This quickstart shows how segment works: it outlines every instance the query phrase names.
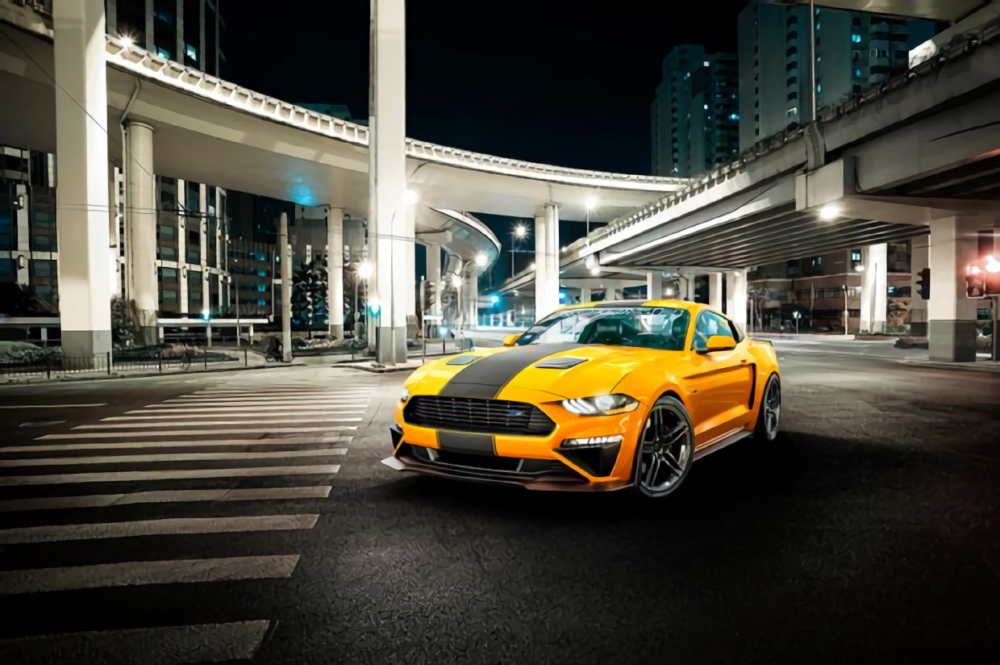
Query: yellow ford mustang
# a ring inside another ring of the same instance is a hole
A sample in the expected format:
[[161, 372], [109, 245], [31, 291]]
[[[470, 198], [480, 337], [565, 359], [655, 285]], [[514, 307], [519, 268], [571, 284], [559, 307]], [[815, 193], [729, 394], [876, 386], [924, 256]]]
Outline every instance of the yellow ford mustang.
[[778, 362], [771, 344], [747, 339], [727, 317], [703, 305], [673, 300], [594, 303], [564, 308], [543, 319], [522, 335], [507, 337], [504, 347], [477, 350], [426, 363], [408, 379], [399, 400], [392, 432], [394, 454], [382, 462], [394, 469], [471, 480], [515, 484], [531, 489], [604, 491], [630, 488], [647, 497], [662, 497], [674, 491], [686, 477], [693, 461], [751, 435], [763, 441], [773, 441], [779, 430], [781, 390]]

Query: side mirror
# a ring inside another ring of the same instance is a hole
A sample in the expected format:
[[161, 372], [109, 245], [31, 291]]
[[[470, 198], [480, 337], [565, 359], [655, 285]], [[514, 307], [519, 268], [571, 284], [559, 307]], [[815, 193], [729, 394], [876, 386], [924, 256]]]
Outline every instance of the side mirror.
[[503, 347], [512, 347], [521, 336], [520, 334], [511, 334], [504, 337], [503, 342]]
[[714, 335], [707, 340], [706, 347], [697, 351], [701, 354], [706, 354], [714, 352], [732, 350], [736, 348], [735, 340], [731, 337], [726, 336]]

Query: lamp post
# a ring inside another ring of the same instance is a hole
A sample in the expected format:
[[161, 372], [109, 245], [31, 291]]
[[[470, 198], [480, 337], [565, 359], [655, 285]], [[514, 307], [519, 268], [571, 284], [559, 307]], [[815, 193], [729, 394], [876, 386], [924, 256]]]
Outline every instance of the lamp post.
[[512, 233], [511, 256], [511, 278], [516, 274], [515, 267], [515, 254], [517, 251], [517, 241], [524, 239], [527, 235], [527, 228], [524, 224], [519, 222], [514, 228]]

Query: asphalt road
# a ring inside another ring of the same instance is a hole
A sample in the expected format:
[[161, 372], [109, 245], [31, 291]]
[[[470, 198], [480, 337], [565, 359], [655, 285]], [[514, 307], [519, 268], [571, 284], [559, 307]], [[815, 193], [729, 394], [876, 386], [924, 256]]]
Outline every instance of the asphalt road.
[[771, 447], [744, 442], [698, 462], [682, 488], [663, 502], [643, 502], [617, 495], [544, 494], [401, 476], [377, 463], [389, 450], [385, 429], [403, 377], [318, 367], [0, 389], [0, 608], [0, 662], [33, 663], [329, 662], [694, 663], [739, 662], [999, 662], [1000, 642], [1000, 375], [922, 368], [879, 360], [871, 348], [777, 343], [784, 373], [783, 437]]

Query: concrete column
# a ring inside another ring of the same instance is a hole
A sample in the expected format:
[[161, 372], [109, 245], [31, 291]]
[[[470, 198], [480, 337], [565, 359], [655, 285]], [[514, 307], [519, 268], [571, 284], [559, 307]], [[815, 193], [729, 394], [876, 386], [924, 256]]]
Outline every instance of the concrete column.
[[387, 364], [406, 361], [406, 316], [410, 306], [404, 294], [408, 291], [413, 298], [413, 273], [406, 270], [410, 263], [406, 255], [413, 252], [414, 240], [412, 233], [407, 236], [408, 216], [402, 209], [406, 186], [405, 143], [406, 92], [405, 83], [405, 0], [372, 0], [370, 30], [371, 65], [369, 134], [370, 140], [369, 161], [369, 221], [375, 237], [376, 266], [374, 288], [380, 303], [380, 314], [377, 320], [379, 338], [377, 360]]
[[107, 95], [104, 0], [61, 0], [54, 5], [54, 48], [57, 150], [57, 205], [59, 210], [58, 241], [60, 249], [59, 272], [59, 299], [63, 353], [68, 356], [106, 355], [112, 349], [110, 303], [112, 289], [108, 265], [109, 237], [107, 215], [108, 208]]
[[928, 320], [928, 302], [920, 296], [918, 283], [921, 271], [929, 267], [929, 245], [930, 241], [928, 235], [911, 239], [911, 294], [910, 307], [911, 323], [910, 334], [914, 336], [927, 336]]
[[[31, 258], [30, 239], [29, 207], [27, 205], [16, 211], [16, 223], [17, 251], [12, 257], [16, 261], [17, 283], [26, 286], [30, 285], [30, 271], [29, 267]], [[24, 196], [26, 201], [28, 200], [27, 188], [26, 184], [16, 184], [15, 189], [15, 196]]]
[[928, 303], [928, 319], [929, 355], [931, 360], [968, 362], [976, 360], [976, 335], [977, 301], [966, 297], [965, 267], [978, 258], [978, 221], [970, 218], [953, 217], [932, 221], [929, 254], [931, 277], [931, 297]]
[[860, 314], [860, 326], [862, 331], [873, 333], [878, 333], [884, 330], [887, 314], [887, 244], [883, 243], [862, 249], [862, 256], [864, 268], [862, 279]]
[[726, 315], [745, 332], [747, 320], [748, 287], [745, 269], [726, 273]]
[[478, 274], [474, 269], [470, 273], [466, 282], [467, 286], [466, 291], [466, 314], [467, 328], [478, 326], [479, 321], [478, 316], [478, 304], [479, 300], [478, 293]]
[[653, 301], [663, 299], [663, 272], [655, 271], [646, 273], [646, 279], [647, 283], [646, 290], [646, 299]]
[[592, 302], [592, 293], [591, 288], [587, 287], [583, 287], [581, 290], [580, 303], [587, 303]]
[[559, 307], [559, 256], [560, 252], [559, 235], [559, 221], [558, 206], [553, 203], [546, 203], [540, 215], [535, 217], [535, 268], [536, 272], [535, 291], [536, 320], [542, 319]]
[[709, 306], [717, 310], [722, 311], [723, 307], [723, 285], [724, 273], [709, 273]]
[[344, 210], [337, 208], [330, 208], [327, 220], [328, 244], [328, 290], [329, 334], [333, 337], [343, 340], [344, 334], [344, 245], [343, 226]]
[[282, 303], [282, 337], [284, 362], [292, 361], [291, 323], [292, 277], [292, 248], [289, 242], [287, 213], [282, 212], [280, 219], [280, 238], [279, 242]]
[[682, 275], [684, 282], [685, 291], [684, 294], [684, 299], [689, 302], [696, 302], [696, 284], [695, 275], [692, 273], [687, 273]]
[[427, 279], [433, 294], [430, 309], [430, 315], [440, 316], [442, 311], [441, 300], [443, 292], [441, 270], [441, 249], [439, 245], [429, 243], [426, 247]]
[[153, 175], [153, 128], [143, 122], [128, 122], [125, 127], [126, 153], [125, 170], [126, 185], [125, 196], [125, 237], [129, 243], [124, 258], [129, 264], [128, 299], [135, 303], [144, 344], [156, 344], [156, 311], [159, 304], [156, 276], [156, 181]]
[[[404, 204], [399, 212], [404, 222], [403, 237], [409, 239], [408, 246], [404, 248], [404, 257], [406, 261], [404, 271], [403, 292], [395, 295], [402, 297], [406, 307], [405, 313], [407, 317], [416, 317], [416, 293], [415, 226], [416, 204]], [[410, 320], [406, 320], [403, 325], [408, 327]]]

